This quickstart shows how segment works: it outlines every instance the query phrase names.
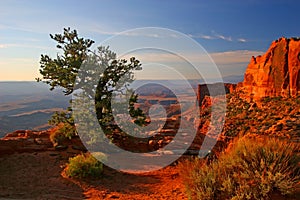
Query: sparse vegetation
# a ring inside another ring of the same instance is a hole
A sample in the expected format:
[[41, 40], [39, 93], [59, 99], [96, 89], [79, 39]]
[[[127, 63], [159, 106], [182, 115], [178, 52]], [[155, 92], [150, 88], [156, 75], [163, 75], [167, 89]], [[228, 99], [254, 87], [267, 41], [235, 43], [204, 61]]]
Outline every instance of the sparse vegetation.
[[289, 195], [293, 194], [295, 187], [300, 180], [300, 166], [298, 165], [300, 156], [295, 153], [300, 149], [298, 143], [293, 143], [275, 138], [265, 138], [268, 136], [248, 135], [233, 142], [227, 150], [220, 155], [219, 159], [209, 164], [204, 160], [197, 159], [190, 161], [181, 164], [181, 171], [189, 198], [196, 199], [269, 199], [272, 193], [276, 191], [283, 195]]
[[[91, 154], [87, 153], [88, 154], [81, 154], [69, 159], [69, 163], [68, 163], [66, 168], [65, 171], [68, 176], [80, 178], [85, 178], [87, 177], [96, 178], [101, 176], [103, 172], [103, 164], [93, 156]], [[99, 159], [105, 159], [105, 155], [103, 154], [98, 154], [95, 156]]]
[[75, 127], [71, 125], [68, 123], [60, 123], [53, 129], [52, 129], [51, 133], [49, 137], [50, 137], [50, 141], [52, 142], [54, 146], [59, 145], [61, 145], [65, 140], [70, 139], [75, 135], [76, 135], [76, 131]]
[[272, 97], [268, 97], [262, 98], [260, 102], [255, 103], [253, 102], [249, 103], [244, 100], [236, 95], [230, 95], [227, 99], [227, 103], [226, 122], [223, 131], [222, 135], [233, 137], [239, 135], [243, 135], [253, 133], [264, 135], [280, 135], [285, 138], [296, 139], [297, 135], [299, 131], [297, 124], [299, 124], [300, 106], [299, 101], [299, 97], [294, 98]]

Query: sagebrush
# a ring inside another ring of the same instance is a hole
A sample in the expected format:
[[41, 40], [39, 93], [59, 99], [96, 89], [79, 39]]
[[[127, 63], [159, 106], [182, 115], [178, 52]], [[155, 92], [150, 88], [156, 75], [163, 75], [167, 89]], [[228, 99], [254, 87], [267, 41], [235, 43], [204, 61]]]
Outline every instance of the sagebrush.
[[86, 154], [81, 154], [69, 159], [69, 163], [68, 163], [65, 171], [68, 176], [80, 178], [84, 178], [89, 177], [96, 178], [101, 176], [103, 172], [103, 165], [98, 159], [105, 159], [105, 155], [100, 153], [96, 155], [97, 159], [95, 157], [88, 153]]
[[266, 136], [251, 135], [246, 135], [232, 143], [228, 149], [215, 161], [209, 164], [205, 160], [197, 159], [191, 161], [187, 161], [181, 164], [181, 172], [188, 195], [190, 199], [230, 199], [234, 200], [241, 199], [270, 199], [272, 193], [276, 192], [282, 195], [290, 195], [294, 193], [296, 187], [300, 180], [299, 153], [299, 144], [281, 140], [276, 138], [270, 138]]

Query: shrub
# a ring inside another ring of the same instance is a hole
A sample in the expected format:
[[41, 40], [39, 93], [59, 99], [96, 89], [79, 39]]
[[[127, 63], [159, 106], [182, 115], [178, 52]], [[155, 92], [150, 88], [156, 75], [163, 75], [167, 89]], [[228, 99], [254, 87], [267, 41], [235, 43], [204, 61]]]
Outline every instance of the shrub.
[[181, 172], [188, 195], [190, 199], [230, 199], [234, 200], [239, 199], [269, 199], [271, 194], [276, 191], [284, 195], [293, 194], [296, 186], [300, 179], [299, 155], [294, 152], [299, 151], [299, 144], [296, 144], [274, 138], [261, 137], [247, 135], [234, 142], [225, 152], [221, 154], [218, 160], [213, 162], [209, 165], [205, 160], [196, 159], [192, 161], [187, 161], [181, 164]]
[[76, 133], [75, 127], [67, 123], [61, 123], [55, 127], [51, 132], [50, 137], [51, 142], [55, 145], [59, 145], [63, 143], [66, 139], [71, 139]]
[[[69, 159], [69, 163], [68, 163], [66, 168], [65, 171], [68, 176], [75, 177], [79, 178], [92, 177], [96, 178], [101, 176], [103, 172], [103, 164], [98, 160], [90, 154], [89, 153], [87, 154], [81, 154]], [[97, 153], [96, 157], [99, 159], [105, 159], [105, 155], [101, 153]]]

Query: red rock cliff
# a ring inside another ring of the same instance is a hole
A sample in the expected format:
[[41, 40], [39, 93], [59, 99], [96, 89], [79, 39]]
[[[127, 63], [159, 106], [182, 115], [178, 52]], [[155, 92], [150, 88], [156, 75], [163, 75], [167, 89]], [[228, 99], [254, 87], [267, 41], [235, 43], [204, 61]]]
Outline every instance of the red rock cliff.
[[262, 56], [252, 57], [252, 58], [247, 68], [244, 76], [243, 87], [245, 94], [248, 98], [259, 99], [262, 97], [270, 96], [268, 97], [282, 96], [286, 97], [290, 96], [294, 97], [300, 94], [300, 39], [293, 38], [289, 39], [285, 38], [281, 38], [273, 42], [267, 52]]

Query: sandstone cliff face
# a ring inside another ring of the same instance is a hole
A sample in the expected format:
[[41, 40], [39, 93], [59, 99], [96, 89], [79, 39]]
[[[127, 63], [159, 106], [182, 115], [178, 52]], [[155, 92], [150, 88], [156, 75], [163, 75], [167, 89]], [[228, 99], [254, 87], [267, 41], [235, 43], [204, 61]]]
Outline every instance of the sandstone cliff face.
[[285, 38], [281, 38], [273, 42], [267, 52], [262, 56], [252, 57], [250, 62], [245, 73], [243, 84], [242, 86], [246, 96], [251, 99], [259, 99], [266, 96], [273, 97], [277, 96], [290, 97], [290, 96], [295, 97], [300, 94], [300, 39], [293, 38], [289, 39]]

